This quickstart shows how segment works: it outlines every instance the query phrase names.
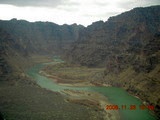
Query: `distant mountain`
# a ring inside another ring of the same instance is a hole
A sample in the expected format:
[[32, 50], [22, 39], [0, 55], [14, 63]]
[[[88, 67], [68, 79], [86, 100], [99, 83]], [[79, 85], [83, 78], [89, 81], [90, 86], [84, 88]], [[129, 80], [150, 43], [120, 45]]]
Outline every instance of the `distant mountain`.
[[160, 32], [160, 14], [158, 11], [160, 10], [160, 6], [153, 6], [155, 7], [140, 8], [136, 8], [130, 11], [126, 12], [114, 17], [109, 18], [109, 20], [105, 22], [100, 21], [96, 22], [89, 26], [84, 30], [80, 32], [79, 39], [73, 44], [71, 49], [70, 50], [67, 55], [69, 55], [72, 62], [78, 62], [83, 65], [92, 66], [96, 66], [99, 64], [106, 62], [110, 57], [111, 56], [118, 56], [127, 52], [128, 54], [132, 51], [137, 52], [135, 53], [140, 54], [142, 51], [143, 47], [147, 44], [149, 40], [153, 39], [154, 35]]
[[56, 52], [60, 52], [70, 43], [77, 40], [79, 36], [79, 34], [78, 34], [80, 29], [84, 28], [83, 26], [74, 24], [72, 25], [60, 25], [62, 26], [53, 23], [47, 22], [33, 22], [33, 23], [23, 20], [11, 19], [13, 20], [7, 21], [0, 21], [0, 28], [4, 30], [10, 34], [11, 35], [13, 39], [15, 39], [17, 44], [18, 44], [22, 47], [28, 52], [33, 53], [37, 53], [41, 54], [52, 53], [53, 55], [53, 51]]

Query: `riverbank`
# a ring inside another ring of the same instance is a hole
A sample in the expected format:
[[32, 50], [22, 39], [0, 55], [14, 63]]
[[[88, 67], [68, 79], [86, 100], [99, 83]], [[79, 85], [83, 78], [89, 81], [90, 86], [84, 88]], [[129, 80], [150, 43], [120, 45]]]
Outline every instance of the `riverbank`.
[[[39, 73], [40, 74], [52, 80], [57, 84], [61, 86], [74, 87], [83, 87], [96, 86], [95, 84], [91, 83], [91, 79], [87, 80], [84, 79], [86, 79], [90, 77], [90, 75], [93, 75], [93, 72], [99, 72], [99, 69], [101, 68], [95, 69], [91, 68], [89, 69], [83, 68], [85, 67], [80, 67], [68, 65], [62, 63], [56, 64], [47, 66], [47, 70], [46, 67], [40, 70]], [[101, 112], [103, 115], [104, 120], [120, 120], [119, 110], [106, 110], [106, 105], [112, 105], [108, 100], [106, 97], [99, 93], [95, 92], [84, 91], [80, 90], [76, 90], [65, 89], [60, 91], [66, 98], [66, 101], [69, 102], [73, 103], [78, 104], [92, 108], [93, 110]], [[64, 76], [64, 74], [63, 74], [65, 71], [65, 74], [69, 71], [69, 74], [70, 76], [65, 79], [64, 78], [59, 76], [55, 73], [51, 72], [53, 73], [51, 74], [45, 72], [49, 69], [54, 67], [55, 70], [56, 68], [56, 73], [58, 71], [57, 66], [58, 65], [59, 69], [61, 69], [60, 72], [62, 72], [63, 71], [63, 73], [59, 73], [62, 75], [60, 76]], [[109, 85], [100, 84], [97, 86], [106, 86], [108, 87]], [[74, 74], [78, 74], [78, 78], [77, 75], [75, 78]], [[75, 72], [72, 75], [70, 72], [74, 72], [73, 71]], [[82, 75], [84, 80], [82, 80], [81, 79]], [[70, 78], [72, 78], [71, 80], [67, 80]], [[84, 75], [84, 71], [85, 73], [85, 78]], [[44, 71], [45, 69], [46, 71]], [[62, 67], [59, 67], [60, 66]]]
[[[54, 81], [53, 85], [58, 84], [54, 87], [63, 87], [63, 85], [65, 90], [65, 86], [70, 87], [69, 89], [72, 89], [72, 87], [78, 87], [82, 88], [86, 87], [90, 89], [95, 92], [99, 91], [99, 92], [108, 97], [108, 95], [114, 98], [114, 102], [113, 103], [117, 105], [128, 105], [128, 109], [130, 109], [129, 106], [134, 104], [135, 106], [136, 104], [139, 109], [138, 105], [142, 104], [141, 101], [132, 96], [131, 96], [123, 90], [117, 88], [117, 89], [110, 87], [102, 87], [103, 85], [101, 81], [103, 81], [102, 75], [102, 71], [101, 72], [95, 68], [87, 68], [80, 66], [69, 65], [65, 63], [66, 64], [63, 64], [59, 63], [61, 64], [51, 65], [47, 66], [42, 69], [41, 68], [40, 74], [49, 78], [50, 78], [51, 81]], [[72, 93], [76, 93], [78, 96], [79, 94], [76, 89], [76, 92], [70, 91], [67, 91], [67, 95], [69, 93], [70, 96], [73, 96], [69, 99], [67, 99], [67, 101], [78, 104], [81, 104], [87, 106], [93, 107], [93, 105], [96, 106], [97, 109], [101, 111], [102, 109], [102, 107], [100, 107], [100, 101], [92, 100], [88, 99], [88, 96], [85, 96], [86, 99], [81, 98], [81, 97], [77, 99], [78, 98], [72, 97], [75, 95]], [[120, 111], [123, 113], [128, 117], [126, 118], [130, 118], [130, 120], [136, 120], [134, 119], [140, 120], [148, 118], [150, 118], [150, 120], [155, 120], [153, 116], [146, 112], [140, 111], [138, 109], [132, 113], [134, 113], [135, 114], [130, 113], [133, 111], [129, 112], [127, 112], [128, 114], [128, 116], [124, 110], [124, 112]], [[97, 79], [98, 85], [92, 83], [93, 81], [92, 77], [90, 77], [90, 75], [94, 76], [95, 79]], [[133, 115], [137, 115], [139, 116], [134, 116], [133, 118]], [[124, 120], [129, 120], [125, 118], [124, 118]], [[88, 90], [83, 93], [85, 94]], [[110, 92], [106, 90], [111, 90]], [[97, 68], [100, 69], [102, 70], [102, 68]], [[85, 74], [84, 76], [84, 72], [85, 70]], [[112, 95], [112, 93], [114, 94], [116, 95]], [[124, 98], [122, 97], [123, 95], [124, 97]], [[119, 99], [120, 101], [120, 102], [118, 101]], [[145, 116], [142, 115], [145, 114]], [[121, 91], [116, 91], [119, 90]]]
[[[29, 57], [31, 58], [26, 58], [26, 61], [20, 60], [22, 59], [16, 60], [11, 59], [13, 65], [17, 67], [13, 69], [18, 69], [18, 70], [11, 75], [7, 79], [1, 79], [0, 82], [0, 115], [2, 115], [4, 119], [9, 120], [31, 120], [29, 119], [38, 120], [47, 120], [45, 119], [53, 120], [51, 119], [58, 120], [75, 120], [73, 119], [80, 120], [103, 120], [102, 113], [94, 110], [89, 107], [76, 104], [69, 102], [65, 100], [64, 96], [57, 92], [55, 92], [45, 88], [42, 88], [37, 82], [36, 84], [36, 80], [24, 72], [28, 69], [31, 68], [36, 65], [42, 63], [51, 62], [53, 61], [51, 57], [47, 56], [35, 55], [32, 56]], [[19, 61], [20, 61], [20, 65], [17, 65]], [[21, 66], [21, 64], [22, 63], [25, 65]], [[24, 69], [19, 69], [21, 67]]]
[[0, 112], [3, 116], [4, 119], [9, 120], [32, 120], [30, 119], [37, 120], [76, 120], [103, 120], [102, 115], [103, 117], [103, 114], [89, 107], [76, 104], [70, 102], [66, 102], [64, 96], [59, 93], [44, 89], [33, 83], [28, 79], [28, 80], [27, 80], [22, 79], [15, 82], [17, 83], [11, 84], [7, 81], [0, 81]]
[[[73, 65], [65, 63], [57, 63], [59, 64], [49, 65], [45, 67], [39, 72], [40, 74], [52, 79], [55, 82], [60, 85], [71, 86], [110, 86], [109, 84], [105, 84], [101, 81], [103, 81], [103, 76], [102, 76], [104, 69], [105, 68], [89, 68], [82, 66]], [[99, 80], [99, 82], [95, 82], [94, 82], [96, 78], [97, 81]]]
[[73, 103], [79, 104], [90, 107], [93, 109], [95, 109], [97, 111], [102, 111], [102, 112], [104, 116], [104, 120], [120, 120], [120, 116], [118, 110], [107, 110], [106, 107], [108, 105], [112, 105], [112, 103], [110, 103], [106, 97], [101, 94], [100, 94], [96, 92], [80, 91], [70, 90], [66, 89], [66, 90], [61, 91], [64, 95], [65, 93], [66, 99], [67, 101]]
[[64, 82], [64, 80], [63, 79], [58, 77], [59, 76], [54, 76], [46, 73], [46, 72], [41, 70], [40, 72], [39, 70], [39, 74], [40, 74], [51, 79], [56, 83], [60, 85], [67, 86], [76, 86], [74, 87], [78, 86], [76, 87], [80, 86], [78, 87], [83, 86], [94, 86], [94, 84], [93, 84], [88, 81], [82, 82], [84, 81], [76, 81], [79, 83], [71, 83], [71, 81], [67, 82], [68, 83]]
[[82, 80], [76, 81], [77, 83], [72, 82], [74, 83], [71, 82], [73, 81], [67, 81], [66, 83], [66, 80], [62, 80], [64, 79], [57, 77], [59, 76], [54, 76], [46, 73], [45, 71], [41, 70], [40, 69], [39, 74], [40, 74], [46, 77], [50, 78], [55, 82], [60, 85], [65, 86], [75, 87], [78, 86], [76, 87], [87, 86], [103, 86], [107, 87], [111, 86], [111, 85], [103, 83], [97, 84], [99, 83], [93, 83], [92, 81], [92, 83], [89, 81], [84, 81]]

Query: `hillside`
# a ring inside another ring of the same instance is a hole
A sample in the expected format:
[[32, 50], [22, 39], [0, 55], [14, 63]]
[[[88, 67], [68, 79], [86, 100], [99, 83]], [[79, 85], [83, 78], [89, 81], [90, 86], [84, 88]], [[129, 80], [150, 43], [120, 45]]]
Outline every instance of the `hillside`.
[[16, 42], [16, 44], [19, 44], [24, 50], [25, 48], [26, 53], [47, 54], [45, 53], [52, 54], [55, 52], [60, 52], [68, 46], [71, 42], [76, 41], [79, 36], [79, 34], [78, 34], [80, 29], [84, 28], [83, 26], [74, 24], [72, 25], [65, 25], [67, 24], [61, 25], [62, 26], [53, 23], [47, 22], [30, 22], [23, 20], [11, 19], [13, 20], [7, 21], [0, 21], [0, 28], [9, 33]]
[[[137, 96], [148, 104], [154, 105], [156, 114], [160, 117], [160, 98], [159, 94], [160, 88], [160, 11], [160, 6], [151, 6], [153, 7], [140, 8], [136, 8], [113, 17], [110, 17], [107, 22], [99, 21], [93, 23], [87, 27], [75, 24], [71, 25], [58, 25], [54, 23], [46, 22], [30, 22], [23, 20], [12, 19], [8, 21], [0, 20], [0, 76], [2, 76], [0, 80], [2, 86], [6, 86], [2, 89], [1, 93], [3, 93], [1, 97], [6, 93], [2, 90], [13, 89], [17, 92], [16, 84], [21, 88], [26, 85], [31, 87], [32, 89], [36, 89], [40, 97], [41, 90], [39, 90], [33, 81], [25, 75], [25, 70], [31, 66], [38, 63], [50, 61], [53, 54], [59, 55], [72, 64], [78, 64], [78, 66], [86, 66], [87, 71], [88, 70], [93, 67], [103, 69], [99, 75], [98, 73], [98, 79], [93, 79], [93, 83], [97, 84], [102, 83], [110, 84], [110, 85], [123, 88], [132, 94]], [[3, 101], [8, 105], [7, 100], [10, 99], [9, 94]], [[28, 93], [23, 91], [21, 95], [30, 93], [29, 89], [25, 88]], [[86, 107], [81, 108], [88, 111]], [[17, 94], [15, 94], [14, 99], [16, 99]], [[52, 98], [49, 92], [49, 98]], [[57, 98], [63, 101], [63, 98]], [[37, 101], [33, 97], [33, 101]], [[29, 103], [32, 100], [28, 100]], [[92, 111], [92, 114], [96, 111]]]
[[160, 91], [160, 13], [157, 11], [160, 11], [160, 6], [152, 6], [154, 7], [140, 8], [136, 8], [132, 10], [110, 18], [106, 22], [100, 21], [96, 22], [89, 26], [84, 30], [80, 32], [80, 36], [78, 40], [74, 42], [66, 54], [67, 54], [67, 57], [71, 63], [79, 64], [90, 67], [105, 67], [104, 75], [102, 77], [102, 81], [95, 80], [94, 83], [101, 83], [99, 82], [110, 84], [114, 86], [124, 87], [126, 90], [139, 97], [143, 100], [150, 104], [155, 105], [157, 111], [159, 111], [160, 105], [160, 98], [157, 91]]
[[[64, 96], [56, 92], [50, 91], [43, 88], [36, 84], [34, 80], [26, 75], [26, 70], [32, 66], [38, 63], [48, 62], [52, 61], [52, 56], [48, 55], [50, 51], [42, 51], [45, 49], [40, 50], [34, 46], [34, 48], [28, 48], [24, 47], [25, 43], [22, 38], [22, 43], [17, 42], [17, 38], [12, 35], [14, 34], [8, 32], [4, 29], [0, 29], [0, 119], [3, 120], [7, 119], [8, 120], [26, 120], [30, 119], [47, 120], [45, 119], [68, 120], [74, 119], [81, 120], [81, 119], [88, 120], [103, 120], [103, 114], [100, 112], [98, 112], [91, 108], [77, 104], [66, 102]], [[34, 41], [28, 45], [34, 44], [38, 44], [38, 41]], [[25, 35], [20, 32], [21, 35]], [[28, 39], [25, 40], [28, 41]], [[40, 43], [39, 44], [44, 45]]]
[[69, 55], [72, 62], [73, 61], [77, 61], [81, 64], [89, 66], [95, 66], [107, 60], [111, 56], [118, 55], [127, 51], [129, 54], [130, 52], [128, 51], [134, 51], [138, 54], [140, 54], [142, 48], [147, 44], [149, 40], [153, 39], [154, 35], [159, 32], [160, 21], [159, 6], [154, 6], [156, 7], [142, 8], [137, 8], [132, 10], [128, 12], [123, 13], [117, 16], [109, 18], [109, 20], [105, 22], [100, 21], [96, 22], [89, 26], [84, 30], [80, 32], [79, 39], [73, 44], [71, 49], [69, 50], [67, 55]]
[[61, 26], [54, 23], [46, 22], [30, 22], [23, 20], [22, 20], [13, 19], [8, 21], [0, 20], [0, 58], [1, 70], [0, 74], [3, 76], [6, 76], [12, 72], [14, 72], [13, 74], [15, 75], [24, 73], [25, 69], [34, 64], [34, 59], [41, 61], [42, 61], [49, 58], [47, 57], [51, 57], [54, 54], [62, 54], [69, 46], [72, 42], [77, 40], [79, 36], [79, 30], [83, 29], [84, 27], [80, 25], [72, 24], [74, 25], [65, 25], [67, 24], [61, 25]]

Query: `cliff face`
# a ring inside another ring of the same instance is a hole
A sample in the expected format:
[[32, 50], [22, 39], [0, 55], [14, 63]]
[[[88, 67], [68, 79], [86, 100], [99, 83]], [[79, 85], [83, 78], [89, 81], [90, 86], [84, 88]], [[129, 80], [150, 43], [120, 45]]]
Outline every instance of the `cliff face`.
[[153, 39], [154, 35], [159, 32], [160, 24], [160, 15], [159, 13], [160, 7], [158, 6], [154, 7], [144, 8], [137, 8], [130, 11], [111, 18], [108, 21], [104, 22], [101, 21], [94, 23], [86, 28], [86, 29], [80, 32], [80, 36], [76, 44], [76, 41], [68, 53], [70, 57], [71, 61], [78, 61], [79, 64], [90, 66], [97, 66], [97, 65], [105, 62], [111, 58], [120, 56], [120, 54], [126, 54], [122, 56], [128, 57], [130, 53], [134, 51], [137, 54], [141, 54], [143, 47], [147, 44], [149, 40]]
[[33, 63], [31, 59], [29, 59], [33, 57], [32, 56], [42, 55], [40, 56], [46, 55], [61, 54], [68, 48], [70, 44], [78, 39], [79, 35], [79, 30], [84, 28], [83, 26], [77, 25], [76, 24], [70, 25], [62, 25], [60, 26], [56, 24], [48, 22], [36, 22], [32, 23], [24, 20], [19, 20], [13, 19], [9, 21], [4, 21], [0, 20], [0, 71], [0, 75], [3, 76], [3, 80], [5, 79], [9, 79], [12, 75], [16, 76], [20, 73], [24, 73], [24, 69]]
[[0, 37], [1, 35], [0, 40], [0, 76], [3, 78], [0, 80], [6, 79], [7, 75], [11, 72], [11, 69], [4, 57], [6, 55], [6, 51], [8, 48], [7, 49], [7, 44], [5, 43], [13, 44], [13, 41], [9, 34], [4, 31], [0, 29]]
[[20, 45], [22, 48], [26, 50], [26, 52], [33, 53], [44, 54], [49, 53], [60, 52], [66, 48], [70, 43], [77, 40], [78, 36], [79, 30], [83, 28], [84, 27], [79, 25], [79, 26], [75, 24], [71, 25], [62, 25], [60, 26], [56, 24], [48, 22], [36, 22], [32, 23], [24, 20], [19, 20], [13, 19], [9, 21], [0, 21], [0, 28], [4, 30], [9, 33], [12, 37], [12, 38], [16, 40], [16, 43]]
[[12, 79], [16, 76], [18, 75], [17, 72], [20, 73], [25, 72], [23, 70], [24, 65], [29, 65], [29, 60], [28, 62], [27, 55], [28, 55], [26, 49], [22, 48], [24, 47], [22, 46], [18, 43], [17, 42], [11, 35], [12, 34], [10, 34], [4, 30], [0, 29], [0, 74], [1, 78], [0, 80], [8, 80]]
[[159, 78], [160, 70], [160, 6], [152, 6], [154, 7], [140, 8], [136, 8], [132, 10], [110, 18], [107, 22], [99, 21], [94, 23], [86, 28], [82, 26], [74, 24], [72, 25], [64, 25], [60, 26], [56, 24], [48, 22], [37, 22], [31, 23], [24, 20], [19, 20], [13, 19], [9, 21], [0, 21], [0, 75], [7, 79], [6, 77], [18, 66], [19, 71], [24, 71], [20, 68], [23, 68], [24, 63], [28, 64], [28, 57], [34, 54], [39, 54], [43, 55], [50, 54], [54, 54], [54, 53], [63, 55], [69, 61], [73, 63], [79, 64], [91, 67], [106, 67], [102, 77], [103, 81], [94, 80], [95, 83], [102, 82], [116, 86], [119, 86], [124, 88], [130, 92], [151, 104], [155, 105], [155, 110], [160, 117], [160, 114], [158, 112], [160, 108], [160, 98], [158, 94], [160, 90], [160, 76]]
[[[160, 113], [158, 113], [160, 106], [160, 98], [158, 94], [160, 90], [160, 46], [160, 13], [157, 11], [160, 11], [160, 6], [152, 6], [154, 7], [140, 8], [136, 8], [130, 11], [126, 12], [114, 17], [109, 18], [109, 20], [105, 22], [100, 21], [96, 22], [89, 26], [84, 30], [80, 32], [80, 36], [78, 40], [74, 42], [67, 53], [69, 60], [73, 63], [84, 65], [91, 67], [99, 66], [100, 67], [104, 67], [107, 69], [104, 71], [103, 82], [106, 83], [111, 84], [114, 86], [119, 86], [124, 88], [133, 94], [139, 96], [142, 100], [146, 101], [151, 104], [155, 105], [155, 110], [160, 117]], [[96, 84], [101, 81], [95, 80]]]

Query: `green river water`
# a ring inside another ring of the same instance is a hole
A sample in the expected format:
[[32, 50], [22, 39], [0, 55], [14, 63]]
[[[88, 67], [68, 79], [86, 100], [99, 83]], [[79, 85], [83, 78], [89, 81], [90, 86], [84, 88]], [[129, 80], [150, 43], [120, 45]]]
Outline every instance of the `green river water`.
[[[35, 66], [28, 70], [28, 75], [34, 79], [37, 83], [39, 85], [43, 88], [45, 88], [49, 90], [59, 92], [62, 90], [67, 89], [78, 90], [82, 90], [96, 92], [100, 93], [107, 97], [112, 104], [117, 105], [118, 105], [120, 109], [119, 111], [121, 119], [122, 120], [156, 120], [156, 118], [152, 116], [148, 110], [141, 110], [139, 107], [139, 105], [142, 105], [142, 102], [138, 99], [137, 98], [132, 96], [129, 94], [124, 90], [120, 88], [112, 87], [98, 87], [94, 86], [80, 87], [72, 87], [62, 86], [57, 84], [52, 80], [39, 74], [39, 70], [47, 64], [39, 64]], [[136, 109], [134, 110], [130, 110], [130, 105], [136, 105]], [[121, 105], [125, 105], [126, 107], [126, 109], [122, 109]]]

